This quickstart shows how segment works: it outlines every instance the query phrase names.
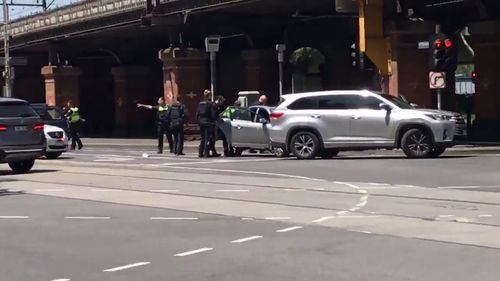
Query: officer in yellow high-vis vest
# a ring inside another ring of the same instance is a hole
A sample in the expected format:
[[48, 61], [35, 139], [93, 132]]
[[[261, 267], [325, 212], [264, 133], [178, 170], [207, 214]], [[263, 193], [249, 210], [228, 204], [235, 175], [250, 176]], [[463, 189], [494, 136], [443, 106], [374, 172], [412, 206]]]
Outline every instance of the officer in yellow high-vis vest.
[[83, 145], [81, 139], [80, 141], [79, 133], [82, 121], [81, 115], [78, 107], [77, 106], [73, 106], [71, 101], [68, 101], [67, 106], [68, 104], [68, 110], [66, 114], [66, 118], [67, 118], [70, 124], [71, 140], [71, 150], [74, 150], [76, 148], [76, 144], [78, 144], [78, 150], [82, 149]]
[[164, 135], [166, 134], [169, 147], [171, 153], [173, 153], [173, 136], [172, 132], [168, 123], [167, 116], [168, 105], [166, 105], [164, 98], [160, 97], [158, 100], [158, 105], [156, 106], [141, 104], [137, 104], [138, 108], [139, 107], [145, 108], [157, 111], [157, 121], [158, 145], [158, 149], [157, 154], [163, 154]]

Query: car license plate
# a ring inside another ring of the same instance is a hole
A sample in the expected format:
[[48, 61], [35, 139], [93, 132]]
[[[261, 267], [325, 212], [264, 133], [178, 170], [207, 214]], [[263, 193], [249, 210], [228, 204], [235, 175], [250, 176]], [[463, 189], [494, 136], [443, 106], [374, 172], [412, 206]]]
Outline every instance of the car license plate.
[[14, 129], [15, 131], [20, 132], [24, 131], [28, 131], [28, 127], [26, 126], [15, 126]]

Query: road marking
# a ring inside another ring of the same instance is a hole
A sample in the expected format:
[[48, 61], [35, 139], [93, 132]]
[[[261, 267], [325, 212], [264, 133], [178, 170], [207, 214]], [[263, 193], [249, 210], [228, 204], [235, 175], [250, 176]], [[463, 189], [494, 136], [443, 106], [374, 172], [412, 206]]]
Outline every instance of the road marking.
[[54, 281], [70, 281], [70, 279], [53, 279], [55, 280], [51, 280]]
[[92, 160], [95, 162], [121, 162], [132, 161], [135, 159], [131, 158], [99, 158], [101, 159]]
[[362, 207], [366, 206], [367, 202], [368, 201], [363, 201], [359, 203], [355, 206], [358, 207]]
[[354, 212], [360, 209], [360, 207], [354, 207], [348, 210], [351, 212]]
[[312, 190], [319, 191], [323, 191], [327, 189], [323, 188], [312, 188]]
[[64, 189], [36, 189], [33, 191], [38, 192], [60, 192], [66, 190]]
[[198, 218], [194, 217], [152, 217], [149, 219], [154, 220], [198, 220]]
[[365, 201], [368, 200], [368, 195], [365, 195], [360, 198], [361, 201]]
[[340, 219], [347, 218], [347, 219], [354, 218], [376, 218], [380, 216], [366, 216], [358, 215], [360, 216], [353, 215], [351, 216], [342, 216], [336, 217]]
[[482, 214], [478, 215], [478, 217], [493, 217], [493, 215], [489, 214]]
[[368, 185], [377, 186], [390, 186], [390, 184], [382, 183], [368, 183]]
[[283, 233], [299, 229], [301, 229], [304, 227], [300, 226], [293, 226], [295, 227], [291, 227], [283, 229], [278, 230], [275, 232], [282, 233]]
[[231, 189], [227, 190], [217, 190], [214, 192], [250, 192], [250, 190], [241, 189], [239, 190], [234, 189]]
[[163, 193], [175, 193], [180, 191], [178, 190], [150, 190], [150, 192]]
[[137, 263], [131, 264], [123, 266], [112, 268], [104, 270], [102, 271], [105, 272], [114, 272], [127, 269], [141, 266], [146, 265], [151, 263], [149, 262], [139, 262]]
[[178, 257], [182, 257], [191, 255], [196, 254], [213, 250], [213, 248], [201, 248], [196, 250], [185, 252], [174, 255], [174, 256]]
[[248, 221], [253, 220], [254, 220], [254, 218], [250, 218], [244, 217], [245, 218], [241, 218], [241, 220], [250, 220]]
[[100, 217], [84, 216], [66, 216], [65, 219], [71, 219], [88, 220], [108, 220], [111, 218], [109, 217]]
[[233, 243], [242, 243], [258, 239], [263, 238], [263, 236], [250, 236], [252, 237], [248, 237], [232, 241], [230, 242]]
[[448, 218], [455, 217], [455, 215], [439, 215], [439, 218]]
[[91, 189], [91, 192], [121, 192], [124, 190], [114, 189]]
[[373, 233], [369, 231], [365, 231], [361, 230], [362, 231], [356, 231], [358, 232], [366, 234], [371, 234]]
[[0, 216], [0, 219], [27, 219], [30, 217], [28, 216]]
[[292, 218], [290, 217], [265, 217], [265, 220], [289, 220]]
[[299, 189], [287, 188], [282, 190], [285, 191], [296, 192], [299, 191], [307, 191], [304, 189]]
[[334, 216], [326, 216], [328, 217], [323, 217], [312, 221], [312, 222], [317, 223], [323, 222], [327, 220], [329, 220], [335, 218]]
[[439, 187], [436, 188], [440, 189], [472, 189], [481, 188], [481, 186], [443, 186]]
[[343, 215], [348, 213], [350, 211], [340, 211], [336, 213], [339, 215]]

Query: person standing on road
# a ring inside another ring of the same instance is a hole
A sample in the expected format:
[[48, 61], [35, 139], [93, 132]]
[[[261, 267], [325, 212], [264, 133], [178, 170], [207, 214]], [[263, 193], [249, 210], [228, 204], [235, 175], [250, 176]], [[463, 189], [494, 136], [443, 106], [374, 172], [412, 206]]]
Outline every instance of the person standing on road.
[[[238, 108], [242, 107], [241, 106], [241, 102], [237, 100], [237, 101], [234, 102], [233, 106], [229, 106], [224, 109], [221, 114], [222, 118], [226, 118], [232, 120], [233, 120], [235, 114]], [[232, 155], [232, 148], [225, 136], [223, 139], [224, 156], [228, 157]]]
[[216, 116], [214, 108], [210, 100], [211, 96], [211, 92], [208, 90], [204, 90], [204, 100], [199, 103], [197, 110], [196, 116], [200, 129], [201, 139], [199, 147], [199, 157], [209, 157], [209, 145], [211, 140], [214, 136], [213, 129], [215, 126]]
[[76, 146], [77, 143], [78, 145], [78, 150], [82, 150], [83, 146], [82, 142], [79, 136], [79, 131], [81, 127], [83, 120], [81, 117], [80, 112], [78, 107], [72, 105], [72, 101], [68, 101], [67, 105], [68, 109], [66, 113], [66, 117], [68, 120], [70, 124], [71, 142], [71, 150], [75, 150]]
[[217, 122], [218, 122], [220, 118], [220, 114], [224, 111], [223, 103], [224, 105], [225, 100], [223, 96], [217, 96], [215, 101], [212, 103], [216, 117], [216, 119], [213, 130], [214, 135], [209, 144], [209, 151], [211, 151], [213, 157], [220, 157], [221, 155], [216, 151], [215, 144], [219, 137], [218, 134]]
[[173, 153], [176, 155], [184, 155], [183, 151], [184, 143], [184, 125], [188, 118], [187, 112], [186, 108], [184, 104], [182, 104], [180, 96], [177, 96], [176, 102], [171, 105], [167, 111], [167, 118], [171, 130], [173, 135]]
[[157, 154], [163, 154], [164, 135], [166, 134], [169, 147], [171, 153], [173, 153], [173, 139], [170, 127], [167, 123], [167, 118], [166, 120], [167, 114], [168, 106], [167, 106], [163, 97], [160, 97], [157, 102], [159, 104], [156, 106], [141, 104], [137, 104], [137, 107], [153, 110], [157, 111], [157, 117], [156, 124], [157, 122], [158, 144], [158, 149]]

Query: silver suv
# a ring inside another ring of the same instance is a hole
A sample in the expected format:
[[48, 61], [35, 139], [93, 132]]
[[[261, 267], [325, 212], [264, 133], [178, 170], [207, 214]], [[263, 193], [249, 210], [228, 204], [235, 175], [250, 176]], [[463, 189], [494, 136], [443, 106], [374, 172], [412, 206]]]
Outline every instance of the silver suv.
[[35, 111], [31, 108], [27, 102], [18, 99], [4, 98], [0, 98], [0, 163], [8, 163], [13, 171], [19, 173], [28, 172], [33, 166], [36, 158], [40, 157], [45, 153], [46, 141], [44, 134], [44, 124]]
[[453, 145], [455, 130], [454, 114], [449, 112], [425, 109], [417, 109], [395, 97], [362, 90], [364, 91], [330, 91], [285, 95], [281, 104], [275, 109], [271, 115], [270, 139], [273, 147], [282, 149], [290, 152], [300, 159], [310, 159], [320, 156], [324, 158], [330, 158], [337, 155], [340, 150], [358, 150], [388, 148], [401, 148], [407, 156], [413, 158], [436, 157], [440, 155], [449, 147]]

